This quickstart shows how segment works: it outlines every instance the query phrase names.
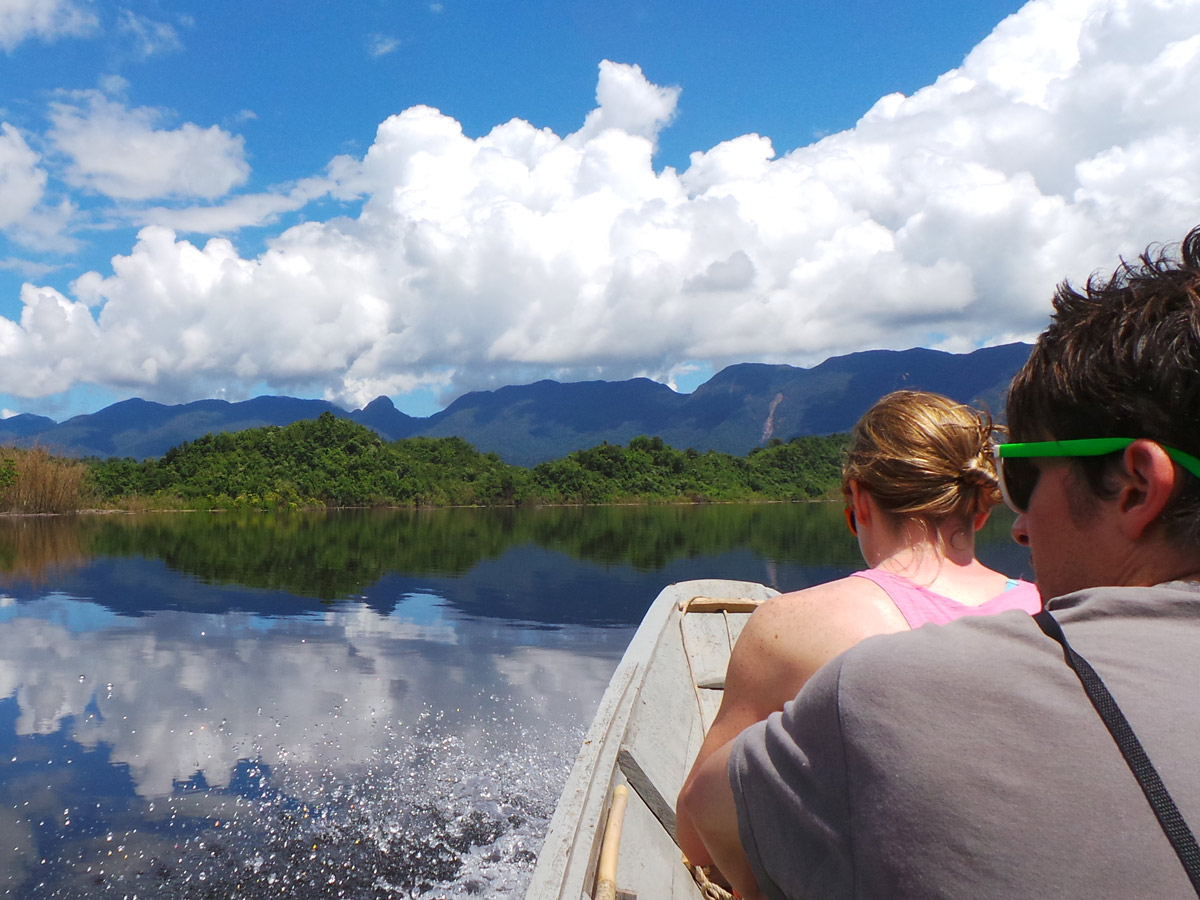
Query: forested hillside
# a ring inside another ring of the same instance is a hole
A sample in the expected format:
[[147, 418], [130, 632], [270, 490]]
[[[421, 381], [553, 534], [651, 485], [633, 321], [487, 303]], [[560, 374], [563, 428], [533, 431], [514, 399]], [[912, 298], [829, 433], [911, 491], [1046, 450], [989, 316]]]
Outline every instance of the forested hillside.
[[636, 437], [625, 446], [602, 444], [529, 469], [504, 463], [495, 453], [481, 453], [461, 438], [409, 438], [388, 443], [367, 427], [326, 413], [316, 419], [231, 433], [211, 434], [173, 448], [159, 459], [114, 458], [91, 461], [91, 482], [100, 501], [108, 504], [180, 505], [193, 508], [332, 506], [421, 506], [750, 500], [819, 498], [837, 491], [844, 440], [843, 436], [798, 438], [788, 443], [776, 441], [741, 458], [713, 451], [677, 450], [658, 438]]

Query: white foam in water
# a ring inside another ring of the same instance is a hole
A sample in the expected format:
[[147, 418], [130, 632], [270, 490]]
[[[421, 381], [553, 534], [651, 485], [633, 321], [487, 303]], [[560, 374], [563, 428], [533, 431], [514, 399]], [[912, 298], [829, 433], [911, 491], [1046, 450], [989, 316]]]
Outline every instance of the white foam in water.
[[437, 715], [429, 715], [410, 732], [396, 737], [374, 763], [359, 772], [281, 765], [271, 772], [247, 762], [229, 790], [181, 790], [130, 812], [139, 824], [125, 832], [112, 829], [93, 835], [64, 831], [60, 856], [42, 863], [48, 880], [34, 888], [30, 898], [230, 898], [326, 897], [362, 900], [381, 898], [520, 898], [526, 889], [541, 841], [582, 735], [582, 728], [547, 727], [524, 741], [526, 727], [507, 717], [451, 727]]

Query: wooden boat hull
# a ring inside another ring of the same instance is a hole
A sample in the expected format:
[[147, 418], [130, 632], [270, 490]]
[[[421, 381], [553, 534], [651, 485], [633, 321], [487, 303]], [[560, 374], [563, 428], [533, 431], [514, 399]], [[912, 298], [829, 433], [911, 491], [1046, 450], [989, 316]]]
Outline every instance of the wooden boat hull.
[[730, 650], [754, 606], [778, 592], [754, 582], [701, 580], [672, 584], [663, 590], [648, 611], [615, 672], [556, 807], [525, 900], [576, 900], [596, 896], [596, 878], [603, 833], [614, 787], [626, 785], [629, 791], [616, 864], [616, 896], [664, 900], [704, 900], [674, 840], [674, 802], [719, 704]]

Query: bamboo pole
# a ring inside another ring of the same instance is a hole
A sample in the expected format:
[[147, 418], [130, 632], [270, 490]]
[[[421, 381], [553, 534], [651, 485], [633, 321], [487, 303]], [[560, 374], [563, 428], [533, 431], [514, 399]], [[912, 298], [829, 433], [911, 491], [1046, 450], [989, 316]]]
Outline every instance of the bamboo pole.
[[616, 892], [617, 863], [622, 826], [628, 798], [628, 788], [624, 785], [617, 785], [613, 791], [613, 796], [602, 842], [597, 871], [597, 882], [594, 900], [615, 900]]

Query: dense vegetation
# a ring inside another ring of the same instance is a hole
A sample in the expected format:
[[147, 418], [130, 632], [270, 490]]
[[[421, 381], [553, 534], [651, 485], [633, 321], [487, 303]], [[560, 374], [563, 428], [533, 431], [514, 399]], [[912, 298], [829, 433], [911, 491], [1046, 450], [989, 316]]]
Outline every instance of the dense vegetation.
[[506, 464], [495, 453], [481, 453], [461, 438], [413, 438], [388, 443], [364, 426], [326, 413], [314, 420], [206, 436], [173, 448], [159, 459], [114, 458], [84, 462], [55, 460], [41, 451], [0, 451], [0, 508], [28, 512], [60, 510], [11, 501], [32, 480], [21, 468], [30, 456], [72, 478], [76, 509], [91, 494], [100, 505], [135, 507], [248, 508], [585, 504], [633, 502], [788, 500], [821, 498], [837, 491], [844, 436], [799, 438], [756, 449], [742, 459], [725, 453], [675, 450], [658, 438], [638, 437], [623, 446], [604, 444], [529, 469]]
[[631, 499], [656, 500], [727, 501], [757, 499], [814, 499], [828, 495], [840, 485], [841, 459], [845, 444], [844, 436], [798, 438], [789, 443], [775, 442], [766, 448], [755, 448], [745, 459], [718, 452], [679, 451], [665, 444], [661, 438], [635, 437], [626, 447], [604, 444], [535, 466], [531, 472], [539, 499], [555, 502], [608, 503]]

